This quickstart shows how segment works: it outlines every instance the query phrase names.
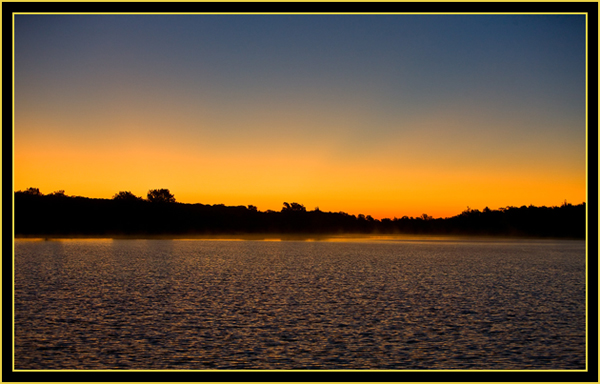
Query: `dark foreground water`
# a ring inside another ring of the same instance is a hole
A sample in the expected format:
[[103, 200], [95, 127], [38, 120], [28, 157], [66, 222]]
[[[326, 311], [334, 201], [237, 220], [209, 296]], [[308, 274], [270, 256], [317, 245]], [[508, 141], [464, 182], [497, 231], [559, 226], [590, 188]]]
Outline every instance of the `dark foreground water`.
[[362, 241], [308, 242], [140, 240], [83, 240], [49, 241], [16, 240], [15, 247], [15, 369], [585, 369], [585, 243], [581, 241]]

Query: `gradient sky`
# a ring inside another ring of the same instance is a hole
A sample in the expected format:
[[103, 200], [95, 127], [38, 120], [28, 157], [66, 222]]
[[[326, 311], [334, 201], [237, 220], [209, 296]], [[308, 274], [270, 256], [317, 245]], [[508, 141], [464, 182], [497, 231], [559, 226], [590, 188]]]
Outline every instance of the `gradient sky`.
[[280, 210], [284, 201], [302, 203], [309, 209], [369, 214], [376, 218], [429, 215], [436, 217], [454, 216], [468, 207], [475, 209], [528, 205], [556, 206], [565, 200], [577, 204], [586, 200], [586, 16], [582, 15], [15, 15], [15, 75], [14, 190], [38, 187], [44, 194], [61, 189], [69, 195], [106, 198], [127, 190], [144, 197], [149, 189], [168, 188], [181, 203], [256, 205], [259, 210]]

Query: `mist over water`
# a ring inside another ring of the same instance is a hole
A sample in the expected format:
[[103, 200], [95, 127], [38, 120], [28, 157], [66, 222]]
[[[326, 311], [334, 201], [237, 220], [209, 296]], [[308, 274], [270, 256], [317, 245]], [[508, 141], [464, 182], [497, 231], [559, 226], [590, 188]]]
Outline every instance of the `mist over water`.
[[117, 240], [101, 240], [15, 241], [15, 369], [566, 369], [585, 369], [585, 241], [530, 241], [407, 240], [327, 241]]

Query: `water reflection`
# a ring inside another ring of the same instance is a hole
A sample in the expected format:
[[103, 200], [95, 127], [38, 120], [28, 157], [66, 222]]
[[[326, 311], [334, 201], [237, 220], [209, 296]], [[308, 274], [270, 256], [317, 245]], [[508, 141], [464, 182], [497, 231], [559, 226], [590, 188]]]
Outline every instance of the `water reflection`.
[[49, 242], [17, 241], [15, 247], [15, 364], [17, 369], [96, 369], [117, 368], [162, 369], [585, 369], [585, 243], [573, 241], [546, 242], [348, 241], [303, 242], [119, 240]]

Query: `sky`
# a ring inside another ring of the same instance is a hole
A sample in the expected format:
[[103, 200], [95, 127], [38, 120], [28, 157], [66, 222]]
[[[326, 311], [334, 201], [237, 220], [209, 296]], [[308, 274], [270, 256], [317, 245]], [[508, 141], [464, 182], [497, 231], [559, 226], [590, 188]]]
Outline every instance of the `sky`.
[[149, 189], [166, 188], [182, 203], [256, 205], [260, 211], [280, 210], [284, 202], [297, 202], [309, 209], [370, 215], [377, 219], [411, 216], [451, 217], [465, 210], [527, 205], [548, 206], [586, 202], [586, 15], [57, 15], [15, 15], [14, 42], [14, 189], [39, 188], [43, 194], [63, 189], [66, 194], [106, 199], [123, 190], [145, 197]]

